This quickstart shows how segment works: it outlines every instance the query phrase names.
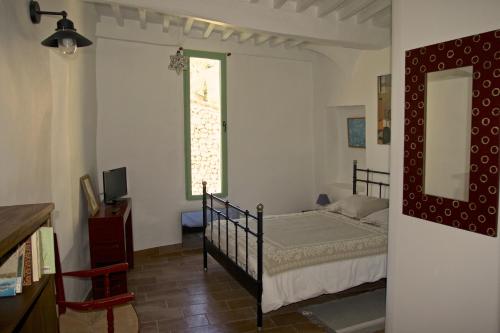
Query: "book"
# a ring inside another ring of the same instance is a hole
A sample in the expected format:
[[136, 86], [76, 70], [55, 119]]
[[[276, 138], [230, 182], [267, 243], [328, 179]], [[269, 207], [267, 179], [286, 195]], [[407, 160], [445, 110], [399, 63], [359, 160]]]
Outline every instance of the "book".
[[15, 251], [4, 263], [0, 268], [0, 297], [16, 296], [17, 268], [18, 258], [17, 251]]
[[54, 241], [54, 236], [52, 227], [39, 227], [40, 243], [40, 247], [42, 255], [41, 254], [42, 260], [41, 259], [42, 272], [44, 274], [55, 274], [55, 264]]
[[31, 242], [32, 264], [32, 272], [33, 282], [38, 282], [41, 276], [40, 275], [40, 255], [38, 237], [38, 231], [37, 231], [31, 235]]
[[17, 263], [16, 284], [16, 293], [22, 293], [22, 289], [23, 283], [22, 285], [24, 273], [24, 256], [25, 248], [24, 244], [20, 246], [19, 245], [17, 252]]
[[25, 249], [24, 258], [24, 269], [23, 282], [23, 286], [29, 286], [31, 285], [33, 280], [32, 277], [32, 253], [31, 238], [28, 238], [24, 245]]

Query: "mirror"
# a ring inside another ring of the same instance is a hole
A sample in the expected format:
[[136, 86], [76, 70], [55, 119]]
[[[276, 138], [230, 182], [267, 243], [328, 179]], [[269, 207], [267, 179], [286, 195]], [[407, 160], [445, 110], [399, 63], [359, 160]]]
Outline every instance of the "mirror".
[[402, 212], [407, 216], [493, 237], [497, 237], [500, 172], [500, 89], [495, 82], [500, 76], [500, 68], [494, 67], [500, 54], [496, 43], [500, 40], [500, 30], [496, 30], [429, 45], [405, 51], [404, 157]]
[[441, 197], [464, 201], [468, 201], [469, 187], [470, 157], [470, 141], [473, 71], [471, 66], [426, 73], [425, 125], [424, 193]]

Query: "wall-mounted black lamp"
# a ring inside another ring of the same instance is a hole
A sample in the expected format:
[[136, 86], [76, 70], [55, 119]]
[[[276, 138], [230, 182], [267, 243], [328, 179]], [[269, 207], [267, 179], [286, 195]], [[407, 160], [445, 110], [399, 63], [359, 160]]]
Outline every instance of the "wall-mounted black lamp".
[[63, 18], [58, 21], [57, 24], [56, 32], [41, 42], [42, 45], [49, 47], [57, 47], [62, 54], [66, 55], [70, 55], [75, 53], [78, 47], [84, 47], [92, 44], [92, 42], [83, 36], [77, 33], [73, 23], [71, 20], [67, 19], [67, 13], [64, 11], [57, 12], [45, 11], [41, 11], [38, 2], [31, 0], [29, 6], [30, 16], [32, 23], [36, 24], [40, 23], [41, 17], [43, 15], [47, 15], [62, 16]]

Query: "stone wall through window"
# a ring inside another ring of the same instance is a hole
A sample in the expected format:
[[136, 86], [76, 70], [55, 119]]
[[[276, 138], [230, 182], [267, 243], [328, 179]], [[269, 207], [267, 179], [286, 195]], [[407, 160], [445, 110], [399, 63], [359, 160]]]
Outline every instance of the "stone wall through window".
[[218, 193], [222, 192], [222, 164], [221, 117], [221, 98], [220, 65], [220, 61], [213, 59], [190, 57], [190, 111], [191, 165], [191, 187], [192, 195], [202, 195], [202, 181], [207, 181], [207, 191], [210, 193]]

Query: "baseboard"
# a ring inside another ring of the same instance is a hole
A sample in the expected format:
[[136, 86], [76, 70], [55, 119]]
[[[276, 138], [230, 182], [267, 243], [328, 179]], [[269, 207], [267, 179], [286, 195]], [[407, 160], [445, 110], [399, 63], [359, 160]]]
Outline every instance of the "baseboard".
[[374, 332], [385, 328], [385, 317], [380, 318], [376, 319], [373, 320], [358, 324], [345, 328], [336, 330], [337, 333], [352, 333], [369, 331]]

